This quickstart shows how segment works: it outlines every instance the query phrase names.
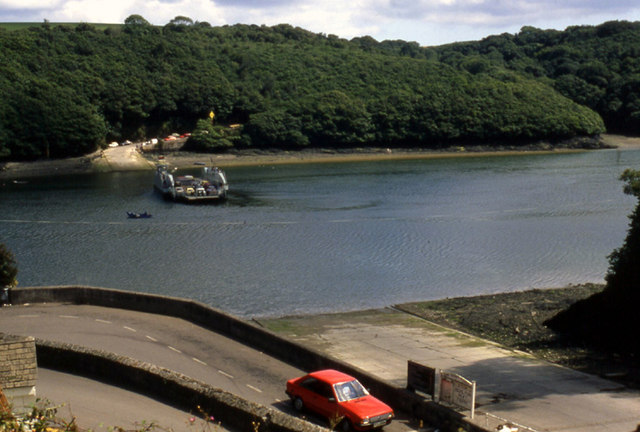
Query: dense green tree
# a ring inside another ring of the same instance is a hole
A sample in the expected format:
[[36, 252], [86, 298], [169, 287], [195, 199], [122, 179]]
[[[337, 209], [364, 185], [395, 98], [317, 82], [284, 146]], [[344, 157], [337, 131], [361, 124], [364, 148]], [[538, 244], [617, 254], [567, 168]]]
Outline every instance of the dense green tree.
[[150, 26], [150, 23], [140, 15], [130, 15], [129, 17], [125, 19], [124, 23], [126, 27], [133, 26]]
[[625, 181], [624, 190], [625, 193], [633, 196], [639, 200], [633, 213], [630, 217], [630, 227], [626, 238], [622, 247], [614, 251], [609, 258], [610, 267], [606, 279], [609, 289], [625, 292], [625, 297], [632, 295], [640, 300], [640, 292], [637, 287], [640, 287], [640, 171], [627, 169], [621, 176], [621, 180]]
[[18, 271], [15, 259], [11, 252], [4, 244], [0, 243], [0, 287], [11, 287], [17, 285], [17, 280], [16, 278]]
[[372, 141], [372, 128], [370, 116], [363, 102], [357, 98], [353, 98], [338, 90], [335, 90], [320, 94], [302, 101], [300, 115], [302, 123], [303, 134], [308, 137], [311, 144], [315, 146], [321, 146], [326, 143], [332, 143], [336, 145], [350, 147], [364, 144]]
[[198, 121], [195, 129], [185, 145], [185, 150], [200, 152], [222, 152], [234, 146], [234, 141], [239, 140], [239, 133], [233, 128], [216, 125], [209, 119], [202, 119]]
[[553, 328], [590, 345], [626, 353], [640, 354], [640, 341], [635, 337], [629, 337], [629, 332], [640, 327], [640, 315], [637, 308], [640, 303], [640, 171], [627, 169], [620, 177], [625, 182], [624, 192], [635, 197], [638, 201], [630, 218], [629, 230], [622, 246], [611, 253], [609, 257], [609, 267], [606, 277], [606, 287], [602, 292], [579, 302], [552, 318], [548, 323]]
[[573, 26], [563, 31], [538, 29], [531, 27], [523, 27], [520, 32], [514, 35], [491, 36], [480, 41], [460, 43], [431, 48], [440, 60], [461, 69], [468, 68], [469, 64], [465, 59], [480, 56], [496, 65], [548, 82], [564, 95], [579, 103], [597, 111], [605, 121], [608, 130], [619, 133], [640, 134], [640, 125], [636, 118], [636, 101], [638, 94], [633, 77], [640, 74], [640, 22], [611, 21], [597, 26]]
[[14, 103], [5, 111], [6, 118], [11, 126], [7, 140], [9, 149], [12, 155], [20, 158], [77, 156], [93, 151], [104, 141], [105, 129], [104, 122], [93, 107], [79, 99], [71, 88], [55, 86], [46, 81], [25, 81], [21, 90], [11, 89], [5, 93]]
[[241, 124], [232, 139], [193, 141], [199, 148], [216, 149], [240, 146], [294, 148], [313, 146], [440, 146], [463, 142], [491, 143], [508, 141], [559, 140], [578, 135], [593, 135], [606, 131], [602, 119], [611, 130], [632, 132], [640, 129], [640, 27], [634, 24], [614, 23], [596, 27], [580, 26], [562, 32], [523, 28], [519, 34], [490, 36], [484, 40], [424, 49], [414, 42], [382, 41], [365, 36], [348, 41], [333, 35], [316, 34], [287, 24], [273, 26], [241, 25], [214, 27], [179, 15], [163, 27], [152, 26], [140, 15], [130, 15], [121, 26], [101, 31], [96, 24], [58, 25], [46, 23], [12, 31], [0, 30], [0, 154], [0, 158], [64, 157], [89, 152], [111, 140], [138, 139], [175, 132], [194, 131], [212, 108], [216, 113], [216, 133], [222, 133], [228, 124]]
[[273, 109], [251, 115], [245, 129], [247, 134], [250, 138], [253, 146], [272, 148], [293, 149], [300, 149], [309, 146], [309, 138], [302, 133], [302, 121], [300, 117], [297, 117], [281, 109]]

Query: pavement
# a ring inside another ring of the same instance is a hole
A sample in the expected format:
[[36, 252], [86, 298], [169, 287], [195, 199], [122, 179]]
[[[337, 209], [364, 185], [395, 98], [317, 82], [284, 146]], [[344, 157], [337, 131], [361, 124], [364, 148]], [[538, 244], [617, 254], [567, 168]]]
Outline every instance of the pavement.
[[[519, 431], [569, 431], [592, 432], [612, 431], [634, 432], [640, 424], [640, 392], [629, 389], [617, 383], [542, 361], [522, 352], [506, 349], [491, 342], [425, 321], [421, 319], [393, 309], [261, 320], [261, 324], [284, 336], [320, 350], [394, 384], [405, 387], [408, 359], [424, 365], [456, 373], [476, 382], [477, 390], [474, 422], [491, 430], [508, 422], [517, 426]], [[471, 411], [460, 411], [469, 416]]]
[[127, 146], [110, 147], [101, 152], [101, 157], [93, 160], [94, 165], [104, 167], [103, 170], [108, 171], [123, 171], [151, 169], [155, 169], [155, 164], [143, 157], [138, 150], [137, 145], [125, 145]]
[[[247, 400], [291, 414], [295, 413], [285, 392], [285, 384], [288, 379], [303, 375], [305, 371], [271, 357], [260, 351], [182, 319], [123, 309], [59, 303], [37, 303], [26, 305], [16, 305], [0, 308], [0, 331], [8, 334], [30, 336], [43, 340], [66, 343], [120, 355], [174, 371], [228, 392]], [[38, 368], [37, 396], [65, 406], [59, 413], [66, 414], [65, 419], [75, 416], [81, 427], [99, 432], [115, 425], [130, 430], [141, 430], [131, 426], [143, 421], [156, 423], [166, 430], [177, 432], [194, 429], [194, 425], [187, 421], [193, 414], [173, 409], [149, 398], [92, 380]], [[416, 430], [411, 420], [400, 412], [395, 421], [385, 428], [385, 432], [407, 432]], [[221, 413], [213, 414], [220, 417], [214, 428], [195, 426], [195, 430], [223, 430], [226, 421]], [[306, 417], [320, 425], [327, 425], [322, 418]]]
[[49, 403], [51, 407], [57, 408], [56, 418], [69, 422], [74, 418], [78, 426], [84, 430], [90, 430], [94, 432], [133, 431], [141, 431], [150, 425], [158, 425], [160, 431], [189, 432], [212, 430], [220, 432], [227, 430], [214, 420], [215, 428], [210, 428], [213, 424], [202, 419], [200, 414], [180, 410], [148, 397], [114, 386], [86, 378], [43, 368], [38, 368], [37, 393], [38, 398]]
[[[283, 336], [347, 362], [382, 379], [402, 387], [406, 385], [407, 361], [412, 360], [427, 366], [459, 374], [477, 384], [476, 409], [473, 421], [491, 430], [504, 423], [516, 425], [519, 431], [572, 431], [591, 432], [600, 431], [633, 432], [640, 423], [640, 392], [626, 388], [620, 384], [551, 364], [478, 338], [431, 323], [400, 311], [388, 309], [273, 319], [258, 319], [254, 321]], [[40, 338], [97, 347], [160, 365], [223, 387], [225, 382], [245, 397], [278, 407], [287, 407], [279, 399], [283, 380], [301, 372], [285, 364], [281, 364], [258, 352], [252, 354], [248, 348], [231, 341], [218, 341], [218, 336], [181, 320], [124, 310], [86, 306], [48, 304], [0, 309], [0, 330], [14, 334], [30, 334]], [[185, 413], [175, 413], [173, 426], [184, 423]], [[410, 425], [397, 421], [390, 430], [408, 430]], [[470, 411], [461, 411], [469, 417]]]

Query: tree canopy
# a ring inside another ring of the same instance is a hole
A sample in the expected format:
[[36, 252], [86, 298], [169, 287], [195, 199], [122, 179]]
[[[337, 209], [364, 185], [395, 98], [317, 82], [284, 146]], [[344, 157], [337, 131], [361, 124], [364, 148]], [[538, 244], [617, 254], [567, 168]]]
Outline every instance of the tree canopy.
[[621, 180], [625, 182], [624, 193], [635, 196], [639, 200], [633, 212], [629, 217], [630, 221], [628, 233], [623, 245], [609, 255], [609, 267], [606, 277], [606, 286], [603, 291], [577, 303], [554, 317], [547, 323], [553, 328], [588, 344], [623, 353], [640, 354], [640, 342], [636, 336], [629, 337], [630, 332], [640, 327], [640, 315], [638, 311], [640, 303], [640, 171], [628, 169], [621, 175]]
[[15, 259], [11, 252], [4, 244], [0, 243], [0, 288], [5, 287], [9, 287], [17, 285], [17, 280], [16, 278], [18, 271]]
[[607, 129], [612, 132], [636, 135], [640, 133], [640, 30], [640, 22], [612, 21], [596, 26], [572, 26], [563, 31], [538, 29], [533, 27], [524, 27], [515, 35], [505, 34], [488, 37], [480, 41], [445, 45], [431, 49], [438, 59], [459, 69], [468, 68], [470, 59], [486, 62], [484, 67], [501, 67], [546, 82], [563, 95], [582, 105], [587, 106], [599, 113], [605, 121]]
[[421, 48], [416, 42], [378, 41], [368, 36], [345, 40], [333, 35], [317, 34], [285, 24], [274, 26], [239, 25], [216, 27], [179, 15], [162, 27], [152, 25], [140, 15], [130, 15], [121, 26], [42, 24], [10, 30], [0, 27], [0, 89], [5, 97], [0, 100], [0, 159], [25, 159], [72, 156], [89, 152], [111, 141], [140, 139], [176, 132], [191, 132], [214, 111], [216, 126], [240, 125], [233, 133], [207, 140], [191, 143], [195, 147], [216, 150], [238, 147], [299, 149], [310, 146], [350, 147], [357, 146], [435, 147], [463, 143], [523, 143], [538, 140], [556, 141], [577, 136], [592, 136], [606, 131], [638, 133], [640, 123], [640, 23], [611, 22], [594, 27], [572, 27], [563, 32], [524, 27], [519, 34], [492, 36], [480, 41]]

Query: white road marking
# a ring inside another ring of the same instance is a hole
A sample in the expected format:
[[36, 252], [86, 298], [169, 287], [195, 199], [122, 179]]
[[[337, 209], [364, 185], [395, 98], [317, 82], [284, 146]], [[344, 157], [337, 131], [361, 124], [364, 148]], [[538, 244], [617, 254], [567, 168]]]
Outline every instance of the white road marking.
[[80, 318], [78, 316], [64, 315], [59, 315], [60, 318], [76, 319]]
[[39, 317], [39, 315], [35, 315], [35, 314], [33, 315], [18, 315], [19, 318], [35, 318]]
[[218, 370], [218, 374], [219, 373], [228, 378], [233, 379], [234, 377], [234, 376], [225, 372], [221, 370]]
[[249, 384], [246, 384], [247, 387], [259, 393], [262, 393], [262, 389], [261, 391], [260, 389]]
[[152, 336], [146, 335], [145, 337], [150, 340], [154, 342], [157, 342], [157, 339], [153, 338]]
[[137, 332], [137, 330], [133, 328], [127, 326], [123, 326], [123, 328], [132, 332]]
[[181, 355], [182, 352], [176, 348], [172, 347], [173, 346], [168, 346], [169, 349], [177, 353], [180, 353]]
[[111, 324], [113, 322], [109, 321], [100, 319], [95, 319], [96, 322], [107, 324]]
[[203, 362], [205, 361], [200, 360], [197, 358], [193, 357], [192, 359], [196, 362], [201, 364], [207, 366], [207, 363]]

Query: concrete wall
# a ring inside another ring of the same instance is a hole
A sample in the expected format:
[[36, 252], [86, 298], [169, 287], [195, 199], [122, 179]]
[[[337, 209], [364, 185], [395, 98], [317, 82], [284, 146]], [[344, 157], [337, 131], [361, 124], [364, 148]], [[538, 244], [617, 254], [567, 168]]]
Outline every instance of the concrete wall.
[[327, 356], [322, 353], [285, 339], [265, 329], [225, 313], [202, 303], [191, 300], [128, 291], [82, 286], [61, 286], [57, 287], [17, 288], [11, 289], [10, 300], [12, 304], [38, 303], [61, 303], [86, 304], [132, 310], [171, 316], [183, 319], [234, 339], [297, 367], [307, 371], [329, 368], [339, 369], [356, 377], [377, 396], [389, 403], [396, 411], [402, 411], [422, 420], [427, 424], [437, 425], [442, 430], [486, 431], [484, 429], [467, 421], [460, 413], [426, 399], [405, 389], [396, 387], [348, 364]]

